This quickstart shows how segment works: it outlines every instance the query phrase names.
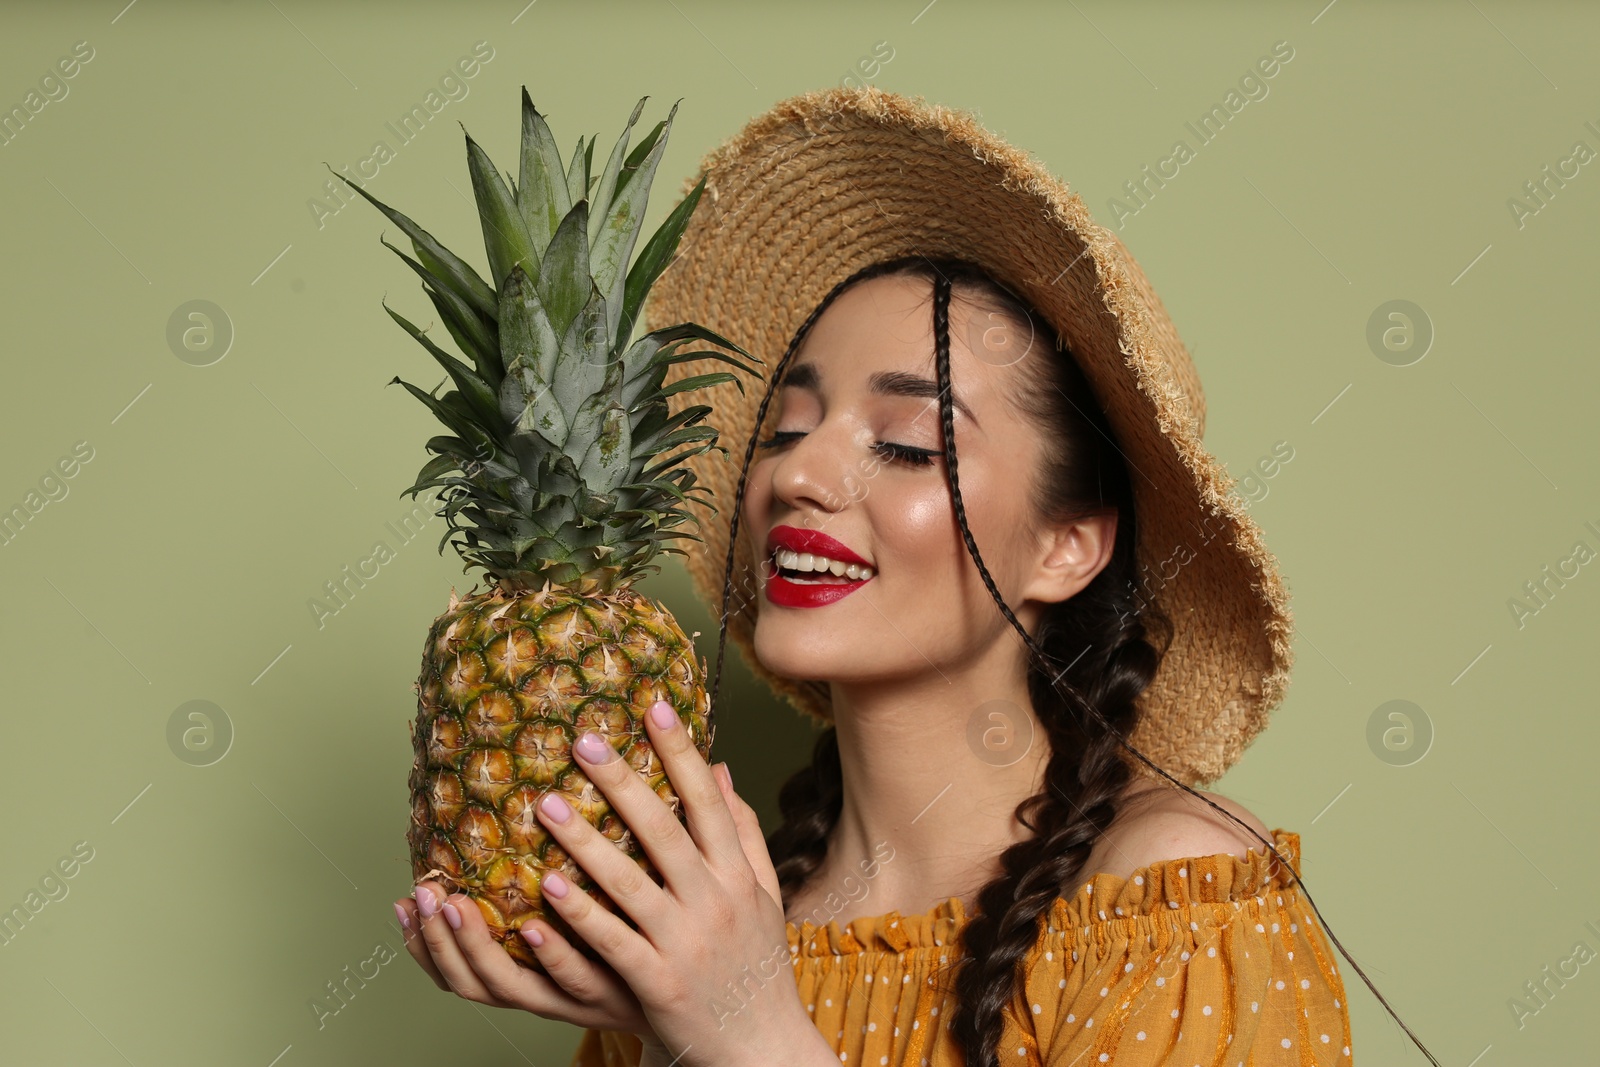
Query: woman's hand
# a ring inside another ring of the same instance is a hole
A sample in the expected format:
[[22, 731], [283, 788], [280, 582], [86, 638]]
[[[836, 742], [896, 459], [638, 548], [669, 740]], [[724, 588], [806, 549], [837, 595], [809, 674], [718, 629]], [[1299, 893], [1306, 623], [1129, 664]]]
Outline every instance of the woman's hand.
[[415, 897], [394, 902], [408, 951], [441, 989], [451, 991], [469, 1001], [496, 1007], [521, 1009], [582, 1027], [635, 1033], [647, 1047], [659, 1043], [631, 989], [609, 966], [589, 960], [549, 926], [544, 926], [544, 947], [538, 953], [546, 975], [518, 964], [492, 936], [479, 908], [462, 894], [447, 898], [435, 882], [423, 882], [415, 888]]
[[524, 1010], [581, 1027], [637, 1034], [648, 1050], [660, 1044], [628, 984], [607, 964], [584, 955], [547, 923], [526, 923], [521, 934], [536, 949], [545, 974], [518, 964], [492, 936], [479, 908], [465, 895], [448, 896], [437, 882], [425, 881], [415, 886], [414, 895], [394, 902], [408, 951], [439, 987], [479, 1004]]
[[515, 963], [492, 938], [477, 907], [460, 895], [442, 901], [439, 887], [426, 881], [417, 887], [417, 913], [410, 901], [396, 902], [403, 920], [422, 933], [406, 939], [413, 956], [443, 986], [474, 1002], [525, 1010], [580, 1026], [631, 1032], [681, 1065], [771, 1061], [778, 1048], [797, 1062], [822, 1062], [817, 1050], [828, 1051], [798, 997], [778, 882], [755, 814], [733, 791], [722, 764], [719, 775], [706, 765], [674, 710], [662, 700], [645, 716], [651, 742], [685, 808], [689, 828], [603, 738], [596, 750], [581, 738], [573, 751], [664, 878], [659, 887], [623, 851], [551, 793], [539, 807], [539, 818], [560, 846], [635, 924], [637, 930], [553, 871], [544, 877], [544, 902], [601, 956], [592, 962], [544, 921], [530, 920], [520, 930], [549, 974], [543, 975]]

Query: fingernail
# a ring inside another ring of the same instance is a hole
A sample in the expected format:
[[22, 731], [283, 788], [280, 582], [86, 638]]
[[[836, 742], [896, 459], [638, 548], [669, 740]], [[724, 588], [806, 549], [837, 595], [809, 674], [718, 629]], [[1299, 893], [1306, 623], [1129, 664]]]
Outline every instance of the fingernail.
[[524, 938], [532, 947], [536, 948], [541, 947], [544, 943], [544, 937], [538, 930], [531, 926], [525, 926], [520, 929], [520, 932]]
[[729, 792], [732, 792], [731, 769], [727, 762], [718, 764], [726, 787]]
[[414, 889], [414, 898], [423, 917], [428, 918], [433, 916], [438, 910], [438, 905], [430, 890], [425, 886], [419, 883]]
[[659, 700], [650, 706], [650, 714], [656, 726], [664, 729], [672, 727], [679, 721], [677, 713], [671, 704], [665, 700]]
[[615, 754], [615, 750], [596, 732], [589, 731], [581, 736], [576, 746], [579, 753], [589, 762], [597, 764], [608, 762]]
[[404, 909], [397, 901], [394, 906], [401, 929], [410, 929], [410, 924], [409, 917]]
[[442, 905], [442, 910], [451, 927], [456, 930], [460, 930], [462, 921], [459, 912], [451, 902], [447, 902]]
[[569, 893], [569, 885], [566, 879], [559, 874], [553, 871], [546, 874], [542, 883], [543, 889], [546, 894], [557, 899], [563, 898]]
[[570, 808], [562, 798], [556, 794], [550, 792], [540, 801], [540, 809], [548, 818], [557, 823], [565, 823], [570, 815]]

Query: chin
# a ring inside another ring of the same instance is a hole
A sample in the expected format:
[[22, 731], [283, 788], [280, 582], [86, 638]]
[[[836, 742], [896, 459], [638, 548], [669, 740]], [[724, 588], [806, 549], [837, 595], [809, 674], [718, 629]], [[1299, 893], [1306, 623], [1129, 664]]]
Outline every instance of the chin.
[[767, 670], [789, 679], [825, 681], [839, 670], [842, 655], [849, 655], [851, 647], [860, 647], [847, 640], [839, 640], [843, 635], [831, 630], [826, 635], [807, 631], [801, 620], [784, 621], [775, 625], [770, 616], [758, 617], [754, 632], [753, 645], [757, 659]]
[[883, 641], [871, 632], [863, 633], [844, 627], [815, 622], [803, 615], [793, 621], [786, 619], [774, 626], [769, 619], [757, 622], [753, 643], [756, 658], [765, 669], [788, 680], [815, 682], [823, 685], [846, 684], [869, 687], [896, 679], [914, 677], [925, 668], [927, 661], [914, 652], [911, 659], [901, 660], [895, 647], [885, 648]]

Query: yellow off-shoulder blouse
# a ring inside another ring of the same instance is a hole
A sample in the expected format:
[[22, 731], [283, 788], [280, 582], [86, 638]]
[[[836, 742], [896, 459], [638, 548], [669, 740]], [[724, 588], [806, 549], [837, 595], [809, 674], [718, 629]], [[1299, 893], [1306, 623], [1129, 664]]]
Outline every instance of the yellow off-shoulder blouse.
[[[1071, 896], [1055, 900], [1025, 961], [1025, 984], [1004, 1012], [999, 1063], [1026, 1067], [1141, 1067], [1194, 1064], [1209, 1067], [1345, 1067], [1352, 1063], [1347, 998], [1331, 948], [1300, 892], [1271, 854], [1250, 849], [1242, 859], [1228, 853], [1159, 861], [1124, 877], [1096, 873]], [[888, 914], [817, 925], [786, 925], [800, 995], [841, 1063], [869, 1067], [964, 1067], [964, 1059], [944, 1024], [954, 1004], [949, 978], [965, 913], [957, 896], [920, 915]], [[637, 1067], [642, 1049], [637, 1035], [590, 1029], [584, 1033], [571, 1067]], [[1300, 873], [1300, 835], [1274, 829], [1274, 848]]]

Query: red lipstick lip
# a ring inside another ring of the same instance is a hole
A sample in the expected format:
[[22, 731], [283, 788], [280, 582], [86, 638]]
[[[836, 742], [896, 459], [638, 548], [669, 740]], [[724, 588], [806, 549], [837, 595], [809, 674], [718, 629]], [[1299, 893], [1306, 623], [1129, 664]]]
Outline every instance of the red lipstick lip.
[[[775, 605], [789, 607], [819, 607], [836, 602], [865, 585], [871, 578], [840, 582], [810, 583], [804, 584], [786, 579], [775, 568], [764, 584], [764, 592], [767, 600]], [[777, 549], [824, 556], [829, 559], [871, 568], [870, 563], [836, 539], [817, 530], [778, 525], [771, 530], [767, 542], [767, 550], [769, 561]]]
[[791, 581], [777, 573], [765, 581], [764, 592], [767, 601], [778, 606], [798, 608], [819, 607], [836, 602], [865, 585], [870, 579], [863, 579], [846, 582], [806, 584]]
[[766, 549], [769, 557], [778, 548], [796, 552], [825, 556], [829, 559], [871, 567], [871, 563], [831, 536], [816, 530], [798, 528], [786, 525], [777, 525], [771, 530], [768, 537]]

